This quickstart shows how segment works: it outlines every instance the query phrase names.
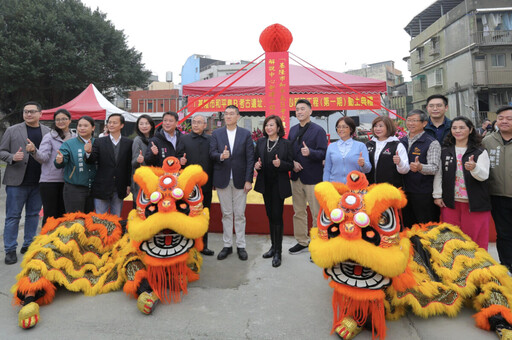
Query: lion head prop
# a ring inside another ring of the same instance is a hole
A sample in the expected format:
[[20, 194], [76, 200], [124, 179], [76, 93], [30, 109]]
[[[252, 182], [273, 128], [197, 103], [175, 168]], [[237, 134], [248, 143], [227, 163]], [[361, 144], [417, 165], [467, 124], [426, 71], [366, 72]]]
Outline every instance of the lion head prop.
[[386, 333], [385, 319], [397, 319], [410, 310], [423, 317], [441, 314], [455, 316], [468, 299], [478, 311], [475, 317], [478, 326], [484, 329], [494, 330], [503, 338], [509, 336], [512, 314], [510, 310], [512, 281], [505, 267], [498, 265], [486, 251], [480, 248], [455, 226], [444, 223], [432, 223], [414, 226], [411, 230], [400, 232], [400, 211], [407, 203], [404, 193], [390, 184], [384, 183], [369, 186], [364, 174], [354, 171], [347, 176], [347, 184], [324, 182], [315, 185], [315, 195], [321, 206], [316, 227], [311, 230], [311, 242], [309, 248], [313, 262], [324, 269], [324, 274], [333, 290], [333, 329], [342, 339], [351, 339], [365, 328], [371, 329], [373, 338], [385, 339]]
[[198, 279], [202, 260], [199, 251], [203, 249], [202, 237], [207, 231], [209, 223], [209, 212], [207, 208], [203, 208], [201, 186], [207, 182], [207, 176], [200, 166], [192, 165], [182, 170], [176, 157], [165, 158], [162, 168], [141, 167], [135, 171], [134, 180], [140, 187], [136, 208], [129, 213], [125, 235], [117, 216], [78, 213], [68, 214], [58, 219], [50, 218], [32, 244], [23, 259], [21, 272], [17, 277], [17, 282], [12, 289], [16, 303], [23, 306], [18, 315], [20, 328], [31, 328], [39, 322], [39, 305], [49, 304], [53, 299], [57, 283], [72, 291], [80, 291], [87, 295], [95, 295], [122, 288], [128, 294], [138, 299], [137, 306], [145, 314], [151, 313], [157, 301], [170, 302], [180, 301], [181, 295], [187, 292], [187, 283]]

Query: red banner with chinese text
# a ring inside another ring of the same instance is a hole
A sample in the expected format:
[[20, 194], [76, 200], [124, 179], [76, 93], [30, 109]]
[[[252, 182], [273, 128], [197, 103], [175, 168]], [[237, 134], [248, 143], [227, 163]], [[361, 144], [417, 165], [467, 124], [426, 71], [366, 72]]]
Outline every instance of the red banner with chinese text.
[[288, 52], [266, 52], [265, 57], [265, 116], [275, 115], [280, 117], [283, 123], [287, 136], [289, 129], [289, 122], [290, 118], [289, 111], [290, 94], [289, 93], [289, 59]]
[[[288, 110], [295, 111], [295, 104], [298, 99], [307, 99], [311, 102], [313, 111], [359, 110], [372, 109], [381, 109], [380, 94], [369, 94], [365, 95], [361, 94], [289, 94]], [[238, 107], [241, 112], [261, 112], [266, 111], [265, 100], [265, 95], [251, 95], [249, 96], [220, 96], [214, 99], [201, 108], [196, 111], [201, 112], [219, 112], [224, 111], [225, 107], [229, 105], [234, 105]], [[200, 99], [189, 97], [189, 100], [192, 104], [188, 107], [189, 111], [194, 110], [208, 100], [208, 96]]]

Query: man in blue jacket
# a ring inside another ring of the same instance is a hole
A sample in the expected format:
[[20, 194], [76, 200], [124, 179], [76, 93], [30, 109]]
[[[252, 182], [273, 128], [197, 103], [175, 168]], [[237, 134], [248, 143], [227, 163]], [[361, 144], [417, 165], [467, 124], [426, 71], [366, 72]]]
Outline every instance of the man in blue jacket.
[[298, 243], [289, 249], [289, 254], [298, 254], [307, 250], [309, 242], [307, 216], [307, 205], [309, 205], [311, 212], [314, 224], [318, 215], [319, 209], [319, 204], [314, 195], [314, 186], [323, 180], [323, 162], [325, 158], [327, 146], [327, 139], [325, 130], [318, 125], [312, 122], [310, 118], [312, 113], [311, 103], [305, 99], [299, 99], [296, 104], [296, 116], [300, 123], [293, 126], [290, 130], [288, 138], [292, 145], [293, 151], [294, 167], [291, 173], [291, 182], [294, 214], [293, 219], [294, 235]]
[[439, 143], [442, 146], [445, 138], [448, 134], [450, 130], [451, 126], [451, 120], [446, 117], [446, 113], [448, 109], [448, 100], [445, 96], [438, 94], [434, 94], [427, 98], [427, 106], [426, 106], [429, 117], [428, 122], [424, 129], [426, 133], [435, 138]]
[[213, 176], [213, 184], [216, 188], [222, 213], [224, 247], [217, 256], [218, 260], [224, 260], [233, 250], [233, 216], [236, 238], [237, 252], [240, 260], [246, 261], [248, 257], [246, 250], [245, 233], [246, 220], [245, 212], [247, 193], [251, 190], [254, 171], [254, 147], [250, 132], [236, 125], [240, 117], [239, 110], [236, 106], [231, 105], [226, 107], [224, 114], [225, 126], [213, 131], [210, 146], [210, 157], [214, 163]]

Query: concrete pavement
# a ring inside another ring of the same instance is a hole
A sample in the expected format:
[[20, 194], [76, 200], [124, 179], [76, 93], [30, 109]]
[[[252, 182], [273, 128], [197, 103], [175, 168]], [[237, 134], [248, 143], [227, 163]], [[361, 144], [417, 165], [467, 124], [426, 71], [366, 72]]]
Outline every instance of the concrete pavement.
[[[222, 261], [205, 256], [200, 280], [190, 284], [188, 292], [178, 304], [159, 304], [150, 316], [141, 315], [136, 306], [136, 300], [128, 297], [121, 291], [90, 297], [59, 289], [52, 304], [40, 308], [41, 321], [34, 329], [23, 330], [17, 326], [17, 315], [19, 308], [11, 305], [12, 299], [10, 288], [15, 282], [15, 276], [20, 270], [19, 264], [8, 266], [4, 264], [4, 253], [2, 244], [0, 256], [0, 339], [138, 339], [142, 338], [193, 339], [338, 339], [336, 335], [330, 335], [332, 316], [331, 298], [332, 290], [322, 275], [322, 270], [309, 261], [309, 252], [290, 256], [286, 250], [295, 244], [293, 237], [285, 237], [283, 243], [284, 252], [282, 266], [278, 268], [272, 268], [270, 259], [266, 260], [260, 257], [269, 248], [270, 242], [268, 235], [248, 235], [247, 240], [248, 261], [240, 261], [235, 253]], [[387, 321], [387, 339], [465, 339], [497, 339], [496, 334], [475, 328], [471, 309], [464, 309], [456, 318], [438, 317], [422, 319], [410, 314], [398, 321]], [[3, 227], [5, 215], [5, 190], [2, 186], [0, 190], [0, 232], [3, 237]], [[222, 247], [222, 234], [210, 234], [209, 245], [217, 254]], [[371, 339], [371, 332], [364, 331], [355, 339], [366, 340]], [[491, 243], [491, 252], [496, 259], [495, 245]], [[262, 215], [262, 223], [266, 223], [266, 218]]]

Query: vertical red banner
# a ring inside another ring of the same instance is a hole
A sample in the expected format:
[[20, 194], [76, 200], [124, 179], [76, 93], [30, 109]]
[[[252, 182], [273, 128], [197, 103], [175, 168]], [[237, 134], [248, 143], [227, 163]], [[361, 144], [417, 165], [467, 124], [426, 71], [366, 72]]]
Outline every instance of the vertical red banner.
[[265, 76], [266, 92], [265, 90], [266, 116], [275, 115], [279, 116], [281, 119], [285, 128], [285, 136], [287, 136], [289, 131], [290, 117], [288, 104], [290, 95], [289, 92], [289, 57], [288, 52], [266, 52], [265, 67], [266, 72]]

